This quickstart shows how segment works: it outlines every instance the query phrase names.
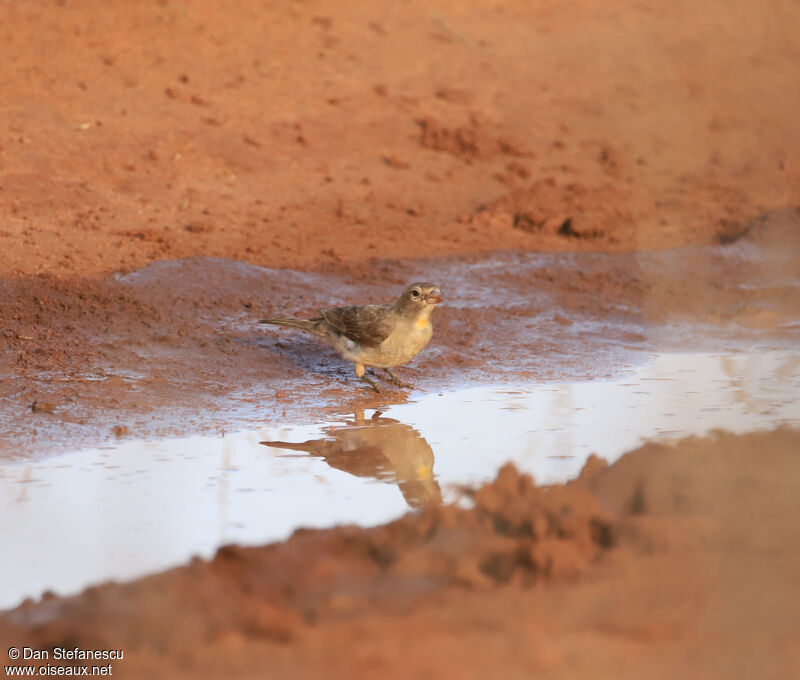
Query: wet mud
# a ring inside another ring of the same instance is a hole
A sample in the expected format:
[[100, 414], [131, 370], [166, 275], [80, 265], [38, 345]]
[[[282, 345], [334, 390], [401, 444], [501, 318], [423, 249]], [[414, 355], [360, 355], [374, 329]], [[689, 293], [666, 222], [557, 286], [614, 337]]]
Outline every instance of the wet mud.
[[4, 351], [0, 355], [2, 456], [43, 455], [127, 436], [146, 437], [226, 430], [254, 422], [307, 421], [317, 412], [344, 411], [407, 400], [409, 391], [389, 387], [384, 395], [372, 395], [354, 378], [351, 365], [321, 343], [298, 332], [266, 330], [256, 322], [267, 315], [314, 315], [318, 309], [339, 304], [390, 301], [408, 280], [424, 278], [440, 280], [447, 302], [434, 314], [434, 341], [401, 374], [424, 392], [484, 383], [594, 379], [612, 376], [640, 361], [644, 351], [791, 345], [797, 339], [800, 304], [797, 249], [779, 234], [800, 232], [800, 219], [794, 211], [778, 211], [762, 220], [766, 224], [733, 244], [627, 254], [548, 254], [501, 252], [480, 256], [375, 263], [382, 275], [364, 282], [342, 273], [322, 274], [270, 269], [214, 258], [158, 262], [138, 271], [98, 280], [39, 276], [0, 281], [5, 303]]

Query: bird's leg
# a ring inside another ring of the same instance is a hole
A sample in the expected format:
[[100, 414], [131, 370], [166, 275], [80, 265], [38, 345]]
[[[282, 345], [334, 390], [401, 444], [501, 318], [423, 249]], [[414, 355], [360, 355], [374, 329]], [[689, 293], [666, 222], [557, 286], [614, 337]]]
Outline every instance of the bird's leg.
[[402, 387], [413, 389], [414, 385], [404, 381], [397, 377], [391, 369], [392, 368], [385, 368], [384, 370], [388, 377], [387, 380], [393, 384]]
[[365, 374], [365, 367], [361, 364], [354, 364], [354, 371], [356, 376], [371, 386], [373, 390], [377, 392], [381, 392], [379, 385]]
[[377, 382], [370, 378], [366, 375], [364, 375], [360, 378], [369, 385], [374, 391], [379, 393], [382, 391], [380, 387]]

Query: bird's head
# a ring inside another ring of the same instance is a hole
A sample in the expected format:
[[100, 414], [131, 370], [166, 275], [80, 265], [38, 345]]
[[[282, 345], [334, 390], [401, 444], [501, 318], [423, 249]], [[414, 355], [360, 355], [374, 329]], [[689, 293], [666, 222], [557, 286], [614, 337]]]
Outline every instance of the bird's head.
[[402, 313], [418, 317], [421, 313], [428, 317], [433, 311], [437, 305], [441, 303], [443, 299], [440, 289], [433, 284], [421, 282], [416, 282], [407, 286], [396, 303], [396, 308]]

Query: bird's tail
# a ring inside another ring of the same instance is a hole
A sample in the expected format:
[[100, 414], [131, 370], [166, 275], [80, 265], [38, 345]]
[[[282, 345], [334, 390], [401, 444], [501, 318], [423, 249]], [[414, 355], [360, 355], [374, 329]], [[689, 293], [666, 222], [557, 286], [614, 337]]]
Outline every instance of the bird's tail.
[[281, 326], [298, 329], [315, 334], [317, 334], [316, 327], [316, 322], [311, 320], [285, 317], [274, 317], [272, 318], [263, 319], [258, 322], [261, 324], [268, 324]]
[[304, 443], [294, 443], [279, 441], [262, 441], [258, 443], [269, 447], [308, 452], [309, 450], [308, 442]]

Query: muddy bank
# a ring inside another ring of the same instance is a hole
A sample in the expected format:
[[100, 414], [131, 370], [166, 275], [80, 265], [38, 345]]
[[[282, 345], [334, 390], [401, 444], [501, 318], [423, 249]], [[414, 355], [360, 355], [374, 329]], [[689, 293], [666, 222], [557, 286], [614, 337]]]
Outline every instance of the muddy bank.
[[314, 315], [318, 309], [343, 303], [391, 300], [407, 281], [421, 278], [440, 281], [447, 301], [436, 315], [434, 341], [402, 374], [425, 392], [473, 384], [528, 380], [581, 380], [615, 375], [640, 361], [645, 351], [780, 346], [796, 342], [799, 311], [796, 274], [797, 254], [788, 238], [777, 251], [773, 232], [800, 233], [794, 210], [768, 215], [736, 244], [633, 254], [539, 254], [500, 251], [487, 256], [374, 262], [376, 276], [355, 276], [349, 271], [314, 273], [261, 268], [234, 261], [207, 258], [155, 263], [139, 271], [100, 279], [39, 276], [0, 281], [4, 305], [3, 350], [0, 354], [1, 451], [6, 458], [91, 445], [122, 435], [146, 437], [217, 431], [255, 422], [287, 422], [334, 409], [339, 412], [405, 400], [408, 392], [388, 386], [383, 395], [372, 395], [353, 379], [351, 365], [325, 346], [298, 333], [266, 330], [255, 322], [266, 315]]
[[299, 531], [285, 543], [249, 549], [232, 546], [221, 549], [216, 557], [125, 585], [102, 585], [71, 599], [48, 598], [0, 615], [0, 638], [14, 645], [125, 648], [125, 660], [114, 664], [115, 677], [263, 677], [264, 673], [289, 677], [404, 677], [421, 675], [481, 677], [500, 667], [505, 677], [527, 677], [532, 671], [552, 677], [681, 677], [786, 678], [796, 669], [800, 621], [797, 611], [800, 536], [795, 518], [800, 510], [800, 432], [781, 430], [739, 436], [724, 434], [667, 445], [647, 444], [610, 466], [592, 458], [579, 479], [564, 486], [540, 488], [510, 467], [503, 468], [496, 481], [471, 494], [472, 509], [435, 505], [383, 527], [367, 530], [345, 527], [328, 531]]
[[[628, 2], [613, 9], [504, 2], [485, 7], [407, 2], [401, 12], [353, 0], [326, 7], [315, 2], [257, 7], [200, 0], [186, 4], [131, 7], [129, 3], [10, 5], [0, 8], [4, 106], [0, 112], [0, 456], [17, 456], [101, 442], [117, 433], [147, 436], [233, 426], [239, 418], [290, 418], [306, 409], [378, 404], [368, 394], [353, 395], [348, 366], [311, 343], [250, 331], [248, 321], [265, 313], [312, 311], [326, 304], [391, 298], [397, 287], [422, 274], [447, 290], [448, 304], [438, 316], [435, 343], [410, 369], [408, 377], [426, 391], [488, 375], [499, 382], [511, 376], [580, 378], [587, 371], [610, 374], [650, 343], [684, 347], [693, 340], [668, 328], [678, 318], [785, 337], [797, 303], [790, 277], [772, 279], [773, 267], [718, 257], [715, 250], [739, 246], [776, 221], [787, 226], [776, 242], [796, 242], [798, 185], [795, 77], [797, 16], [785, 3], [667, 7]], [[683, 248], [683, 256], [660, 262], [642, 253], [651, 249]], [[534, 266], [523, 257], [535, 253], [567, 253]], [[796, 272], [797, 257], [780, 265]]]
[[[118, 426], [137, 437], [236, 427], [236, 423], [288, 421], [336, 407], [339, 411], [406, 400], [406, 392], [389, 386], [384, 394], [375, 397], [353, 378], [352, 366], [322, 344], [297, 333], [270, 331], [256, 322], [270, 314], [315, 315], [320, 308], [346, 303], [391, 301], [407, 280], [429, 276], [446, 282], [447, 310], [435, 316], [435, 342], [401, 374], [425, 392], [481, 379], [499, 381], [557, 373], [581, 375], [590, 362], [597, 370], [612, 372], [621, 344], [641, 345], [636, 310], [615, 312], [616, 321], [604, 321], [596, 312], [616, 307], [615, 301], [590, 311], [590, 286], [582, 286], [583, 303], [564, 291], [583, 311], [555, 313], [553, 277], [541, 263], [510, 252], [495, 260], [387, 262], [376, 265], [383, 274], [367, 280], [341, 274], [314, 274], [261, 268], [226, 260], [203, 258], [153, 264], [141, 271], [102, 280], [37, 278], [1, 281], [8, 314], [0, 358], [3, 446], [6, 455], [25, 454], [26, 443], [51, 446], [102, 441]], [[593, 330], [575, 324], [585, 318], [593, 320]], [[572, 278], [568, 265], [559, 265], [562, 278]], [[551, 356], [547, 363], [534, 361], [543, 350]], [[33, 412], [32, 403], [47, 409]]]

